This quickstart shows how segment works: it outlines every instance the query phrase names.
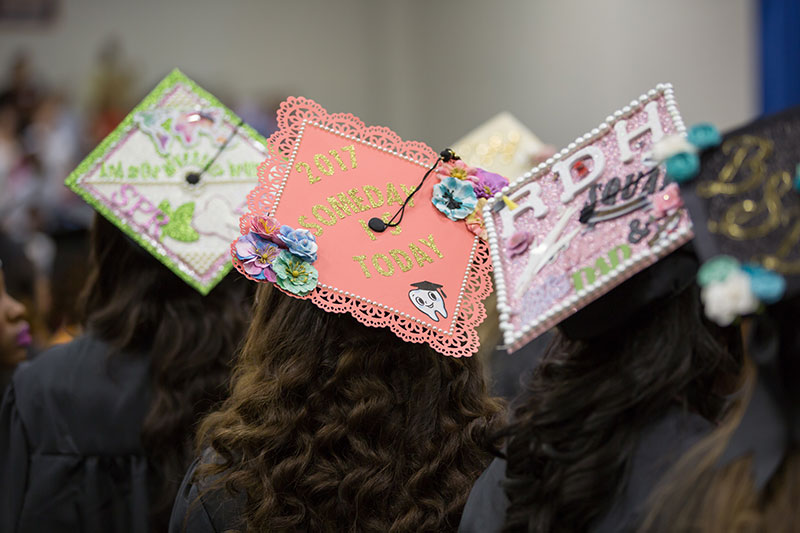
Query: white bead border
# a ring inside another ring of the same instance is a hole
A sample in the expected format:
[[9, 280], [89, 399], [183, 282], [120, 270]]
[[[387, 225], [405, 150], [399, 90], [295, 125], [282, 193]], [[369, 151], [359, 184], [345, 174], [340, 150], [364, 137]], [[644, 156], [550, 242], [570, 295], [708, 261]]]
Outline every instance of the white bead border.
[[664, 83], [657, 86], [606, 118], [599, 126], [572, 142], [565, 148], [523, 175], [518, 177], [491, 198], [483, 208], [483, 217], [489, 240], [490, 253], [493, 264], [500, 319], [500, 327], [503, 333], [504, 343], [509, 352], [516, 350], [533, 338], [554, 326], [562, 320], [577, 311], [575, 307], [591, 301], [608, 292], [628, 278], [622, 276], [626, 269], [636, 265], [642, 270], [657, 261], [660, 255], [665, 255], [692, 239], [693, 233], [690, 226], [663, 236], [655, 245], [625, 260], [607, 274], [600, 276], [591, 284], [539, 315], [537, 319], [516, 331], [510, 321], [510, 313], [505, 284], [503, 265], [499, 251], [498, 238], [492, 211], [495, 204], [502, 201], [503, 196], [514, 192], [522, 186], [547, 174], [555, 163], [610, 132], [614, 124], [622, 119], [626, 119], [643, 108], [646, 104], [663, 96], [667, 111], [678, 134], [686, 135], [686, 128], [677, 107], [672, 84]]
[[[393, 313], [412, 322], [420, 324], [445, 335], [452, 336], [455, 331], [467, 281], [471, 272], [479, 237], [475, 236], [473, 242], [464, 276], [462, 281], [454, 310], [450, 328], [447, 332], [426, 321], [413, 317], [409, 314], [358, 295], [349, 291], [345, 291], [320, 282], [317, 286], [347, 297], [356, 299], [373, 306]], [[285, 174], [271, 206], [271, 212], [275, 212], [294, 164], [298, 149], [307, 125], [311, 125], [328, 132], [403, 159], [420, 166], [427, 171], [430, 166], [406, 155], [398, 153], [389, 149], [361, 139], [353, 135], [349, 135], [314, 121], [304, 119], [294, 143]]]

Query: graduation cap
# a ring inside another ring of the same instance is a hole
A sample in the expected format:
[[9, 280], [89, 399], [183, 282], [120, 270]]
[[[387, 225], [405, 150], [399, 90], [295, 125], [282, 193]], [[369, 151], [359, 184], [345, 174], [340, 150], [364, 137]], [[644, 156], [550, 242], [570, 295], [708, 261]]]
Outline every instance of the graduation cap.
[[[654, 160], [652, 150], [655, 143], [665, 137], [685, 131], [670, 84], [658, 86], [608, 117], [596, 128], [580, 137], [549, 159], [515, 180], [492, 198], [483, 210], [494, 265], [501, 325], [506, 346], [512, 352], [579, 311], [630, 278], [671, 253], [692, 238], [691, 222], [682, 204], [677, 186], [665, 178], [664, 167]], [[585, 329], [586, 336], [622, 312], [595, 313], [595, 320], [584, 320], [577, 330]], [[684, 283], [684, 276], [662, 286], [667, 288]]]
[[702, 261], [706, 262], [720, 256], [732, 257], [742, 265], [758, 266], [778, 274], [785, 280], [785, 300], [800, 295], [800, 194], [796, 177], [800, 160], [800, 108], [796, 108], [757, 120], [724, 135], [720, 145], [702, 154], [699, 173], [695, 178], [682, 184], [682, 196], [695, 224], [695, 246]]
[[723, 324], [744, 315], [751, 315], [745, 349], [758, 368], [757, 381], [745, 412], [719, 461], [720, 466], [746, 455], [752, 456], [752, 474], [757, 487], [763, 489], [776, 472], [789, 451], [800, 443], [800, 390], [797, 386], [800, 375], [800, 331], [796, 325], [800, 302], [800, 189], [797, 175], [800, 158], [800, 106], [759, 119], [724, 134], [719, 145], [701, 153], [698, 175], [681, 184], [682, 194], [695, 226], [694, 248], [704, 263], [698, 275], [707, 316]]
[[438, 284], [427, 281], [423, 281], [421, 282], [413, 283], [410, 285], [422, 290], [433, 291], [440, 291], [444, 295], [443, 291], [439, 290], [443, 288], [443, 285]]
[[543, 155], [542, 160], [552, 155], [552, 147], [546, 145], [528, 128], [507, 111], [498, 114], [479, 126], [452, 145], [452, 149], [470, 166], [483, 168], [507, 177], [517, 177], [528, 171], [535, 160]]
[[238, 223], [244, 208], [247, 194], [257, 183], [257, 167], [266, 155], [266, 141], [210, 94], [176, 69], [158, 84], [112, 133], [108, 135], [68, 177], [65, 184], [134, 241], [148, 251], [179, 277], [203, 294], [207, 294], [231, 269], [229, 257], [230, 241], [238, 235]]
[[[240, 221], [242, 237], [232, 246], [234, 266], [250, 279], [273, 282], [290, 296], [308, 299], [325, 311], [349, 313], [367, 326], [389, 328], [404, 341], [426, 343], [440, 353], [458, 357], [477, 352], [479, 341], [475, 328], [487, 317], [481, 302], [491, 291], [488, 245], [470, 230], [469, 219], [478, 203], [472, 181], [457, 179], [446, 172], [465, 178], [476, 174], [446, 150], [440, 155], [423, 143], [403, 140], [386, 127], [368, 126], [352, 114], [330, 114], [313, 100], [292, 97], [281, 104], [277, 115], [278, 129], [269, 139], [269, 154], [259, 168], [260, 182], [248, 197], [248, 212]], [[487, 172], [486, 183], [497, 183]], [[446, 304], [442, 301], [445, 293], [452, 295]], [[299, 254], [307, 253], [305, 261]]]

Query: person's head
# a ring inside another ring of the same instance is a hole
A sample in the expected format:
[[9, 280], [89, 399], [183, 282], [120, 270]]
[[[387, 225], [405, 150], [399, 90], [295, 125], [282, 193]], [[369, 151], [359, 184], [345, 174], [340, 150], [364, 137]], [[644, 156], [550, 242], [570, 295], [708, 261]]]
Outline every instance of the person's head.
[[233, 274], [224, 279], [205, 297], [180, 279], [103, 217], [96, 214], [91, 237], [89, 278], [82, 294], [84, 325], [87, 331], [109, 343], [113, 350], [146, 354], [150, 359], [152, 383], [150, 405], [142, 429], [142, 439], [151, 464], [154, 481], [153, 502], [154, 524], [166, 524], [179, 482], [192, 456], [192, 435], [199, 418], [224, 398], [231, 368], [248, 320], [252, 289], [248, 282]]
[[[624, 313], [625, 297], [603, 313], [594, 312], [606, 305], [603, 298], [584, 311], [593, 317], [597, 333], [589, 338], [574, 340], [559, 332], [528, 384], [527, 396], [514, 415], [515, 421], [501, 434], [508, 438], [507, 455], [508, 460], [506, 492], [510, 500], [504, 531], [584, 531], [608, 511], [613, 500], [620, 492], [635, 449], [644, 428], [675, 407], [694, 412], [713, 422], [719, 417], [730, 389], [730, 379], [739, 376], [741, 361], [738, 331], [734, 328], [721, 329], [704, 319], [697, 286], [690, 283], [678, 292], [648, 306], [638, 307], [622, 322], [606, 317], [615, 326], [605, 330], [597, 326], [602, 317]], [[621, 285], [616, 291], [624, 291], [656, 271], [649, 269]], [[574, 319], [584, 320], [580, 313]]]
[[10, 369], [16, 366], [25, 359], [28, 347], [32, 341], [29, 324], [25, 319], [26, 313], [25, 307], [8, 293], [6, 289], [5, 280], [2, 265], [0, 261], [0, 368]]
[[797, 445], [800, 395], [797, 385], [800, 380], [800, 331], [795, 323], [800, 306], [800, 296], [774, 304], [757, 316], [745, 319], [746, 380], [732, 407], [715, 430], [686, 453], [662, 480], [649, 499], [647, 512], [640, 531], [651, 533], [674, 531], [694, 531], [699, 533], [795, 531], [800, 519], [797, 503], [800, 499], [800, 449]]
[[213, 484], [247, 495], [243, 519], [248, 531], [455, 531], [470, 488], [491, 457], [482, 447], [485, 436], [493, 430], [502, 406], [489, 398], [478, 358], [445, 358], [425, 344], [403, 342], [386, 328], [367, 327], [348, 315], [324, 311], [308, 301], [294, 299], [267, 284], [257, 290], [255, 313], [233, 378], [232, 393], [220, 411], [213, 413], [203, 422], [198, 439], [201, 450], [211, 445], [221, 462], [200, 469], [200, 479], [221, 474]]

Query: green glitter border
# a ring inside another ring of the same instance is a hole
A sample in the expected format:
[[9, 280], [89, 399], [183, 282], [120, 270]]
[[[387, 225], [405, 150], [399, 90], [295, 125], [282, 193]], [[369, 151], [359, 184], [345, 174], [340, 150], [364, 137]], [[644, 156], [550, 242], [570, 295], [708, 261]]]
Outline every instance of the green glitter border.
[[[182, 270], [178, 264], [170, 258], [161, 254], [137, 232], [118, 217], [105, 205], [79, 184], [78, 179], [87, 174], [121, 139], [130, 129], [134, 128], [134, 117], [138, 112], [151, 108], [168, 92], [180, 83], [187, 85], [193, 93], [209, 102], [210, 106], [216, 106], [223, 110], [228, 121], [236, 125], [241, 119], [214, 96], [198, 85], [179, 70], [175, 68], [139, 103], [107, 137], [102, 140], [65, 180], [65, 185], [121, 230], [138, 244], [147, 250], [170, 270], [192, 287], [205, 296], [228, 274], [233, 267], [231, 260], [212, 278], [204, 284]], [[243, 121], [239, 129], [251, 138], [263, 144], [266, 150], [267, 140]]]

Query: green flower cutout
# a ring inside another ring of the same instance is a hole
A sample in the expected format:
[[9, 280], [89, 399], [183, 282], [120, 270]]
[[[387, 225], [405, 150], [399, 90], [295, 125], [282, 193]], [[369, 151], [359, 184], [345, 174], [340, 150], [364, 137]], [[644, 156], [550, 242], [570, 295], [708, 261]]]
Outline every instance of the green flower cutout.
[[163, 200], [158, 207], [168, 218], [167, 223], [162, 226], [161, 241], [166, 236], [182, 242], [193, 242], [199, 240], [199, 234], [191, 225], [192, 220], [195, 208], [195, 202], [188, 202], [181, 205], [173, 211], [168, 200]]
[[283, 289], [299, 296], [304, 296], [308, 294], [317, 286], [318, 278], [318, 272], [310, 263], [305, 261], [283, 249], [271, 265], [277, 277], [277, 285]]
[[741, 271], [740, 263], [734, 258], [726, 255], [719, 255], [705, 262], [698, 271], [697, 275], [698, 285], [705, 287], [710, 284], [716, 282], [724, 282], [731, 273]]

